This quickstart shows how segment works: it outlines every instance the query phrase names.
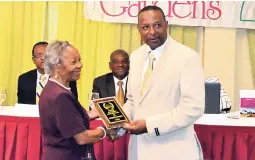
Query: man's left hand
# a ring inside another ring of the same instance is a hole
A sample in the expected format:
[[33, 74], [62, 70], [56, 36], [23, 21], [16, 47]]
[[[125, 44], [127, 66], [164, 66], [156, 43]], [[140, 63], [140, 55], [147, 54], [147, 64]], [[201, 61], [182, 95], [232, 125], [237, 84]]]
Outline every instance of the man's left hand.
[[129, 132], [129, 133], [138, 135], [140, 134], [147, 133], [146, 123], [145, 120], [136, 120], [136, 121], [129, 123], [123, 126], [123, 128]]

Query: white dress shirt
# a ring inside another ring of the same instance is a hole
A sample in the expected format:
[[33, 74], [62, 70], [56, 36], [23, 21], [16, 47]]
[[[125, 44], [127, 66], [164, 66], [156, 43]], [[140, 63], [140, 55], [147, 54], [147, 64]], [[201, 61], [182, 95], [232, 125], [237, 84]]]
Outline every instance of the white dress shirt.
[[168, 36], [167, 38], [163, 45], [162, 45], [154, 50], [151, 50], [152, 49], [148, 46], [147, 45], [146, 53], [147, 53], [145, 57], [144, 66], [142, 74], [142, 80], [140, 81], [143, 81], [147, 68], [149, 64], [149, 58], [148, 53], [151, 51], [151, 54], [154, 56], [155, 60], [153, 62], [153, 67], [155, 67], [159, 58], [163, 51], [163, 50], [167, 44], [168, 40]]
[[118, 84], [116, 84], [120, 81], [122, 81], [123, 82], [122, 87], [125, 95], [126, 91], [125, 93], [127, 82], [127, 75], [124, 79], [120, 80], [118, 79], [114, 76], [113, 75], [115, 87], [115, 95], [117, 95], [119, 88]]

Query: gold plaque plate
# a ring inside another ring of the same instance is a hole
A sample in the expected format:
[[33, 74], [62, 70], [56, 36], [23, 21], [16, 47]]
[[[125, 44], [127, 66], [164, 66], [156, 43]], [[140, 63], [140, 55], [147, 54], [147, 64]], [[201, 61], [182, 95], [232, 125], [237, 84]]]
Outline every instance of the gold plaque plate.
[[119, 103], [115, 97], [106, 97], [108, 98], [104, 98], [96, 99], [92, 100], [97, 111], [104, 124], [108, 129], [113, 128], [118, 128], [123, 126], [125, 122], [126, 123], [129, 123], [130, 121], [122, 109], [121, 105]]

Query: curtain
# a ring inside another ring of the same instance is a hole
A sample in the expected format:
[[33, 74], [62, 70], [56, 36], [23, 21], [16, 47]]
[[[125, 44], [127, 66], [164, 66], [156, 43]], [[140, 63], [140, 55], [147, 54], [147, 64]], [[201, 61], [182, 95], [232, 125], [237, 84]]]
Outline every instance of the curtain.
[[1, 10], [0, 19], [0, 46], [1, 50], [0, 59], [0, 76], [1, 74], [0, 82], [0, 86], [5, 87], [7, 91], [7, 97], [3, 104], [4, 105], [13, 105], [17, 100], [17, 79], [20, 74], [25, 72], [33, 68], [34, 66], [32, 62], [32, 54], [31, 49], [34, 43], [43, 39], [44, 30], [45, 12], [45, 2], [0, 2], [0, 12]]
[[255, 30], [248, 30], [248, 43], [249, 47], [250, 59], [252, 74], [253, 81], [254, 87], [255, 85]]
[[[31, 51], [33, 44], [42, 40], [51, 42], [57, 39], [60, 40], [67, 40], [79, 50], [82, 59], [83, 67], [80, 80], [77, 82], [78, 88], [79, 100], [84, 107], [88, 109], [88, 95], [92, 90], [93, 79], [110, 71], [108, 65], [109, 59], [111, 52], [117, 49], [125, 49], [130, 54], [143, 43], [137, 30], [136, 24], [123, 24], [98, 22], [85, 19], [84, 14], [84, 2], [5, 2], [0, 2], [0, 6], [4, 14], [5, 22], [1, 21], [1, 22], [5, 28], [1, 28], [1, 35], [5, 36], [0, 38], [4, 49], [0, 60], [0, 74], [5, 76], [0, 79], [0, 85], [6, 86], [8, 94], [7, 97], [8, 97], [4, 103], [6, 105], [12, 105], [16, 103], [17, 99], [17, 80], [19, 75], [34, 68], [31, 58]], [[169, 26], [169, 34], [178, 41], [196, 50], [197, 36], [197, 27], [189, 27]]]
[[180, 26], [170, 26], [170, 28], [169, 32], [172, 37], [177, 41], [197, 51], [199, 49], [197, 49], [198, 29], [197, 27], [193, 27], [185, 26], [186, 27]]

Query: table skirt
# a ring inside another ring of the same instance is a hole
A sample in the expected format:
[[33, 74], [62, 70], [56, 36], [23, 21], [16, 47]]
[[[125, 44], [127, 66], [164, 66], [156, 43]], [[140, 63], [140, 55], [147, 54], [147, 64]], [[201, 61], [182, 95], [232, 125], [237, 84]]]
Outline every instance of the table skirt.
[[[209, 160], [255, 160], [255, 127], [247, 127], [225, 126], [201, 125], [195, 125], [195, 130], [200, 141], [203, 151], [204, 159]], [[42, 153], [42, 137], [39, 118], [20, 117], [4, 116], [0, 116], [0, 160], [40, 160]], [[97, 160], [127, 160], [127, 155], [129, 135], [127, 135], [115, 143], [105, 138], [105, 139], [94, 144], [95, 153]], [[96, 120], [90, 122], [91, 129], [93, 129], [99, 126], [103, 126], [103, 122]]]

